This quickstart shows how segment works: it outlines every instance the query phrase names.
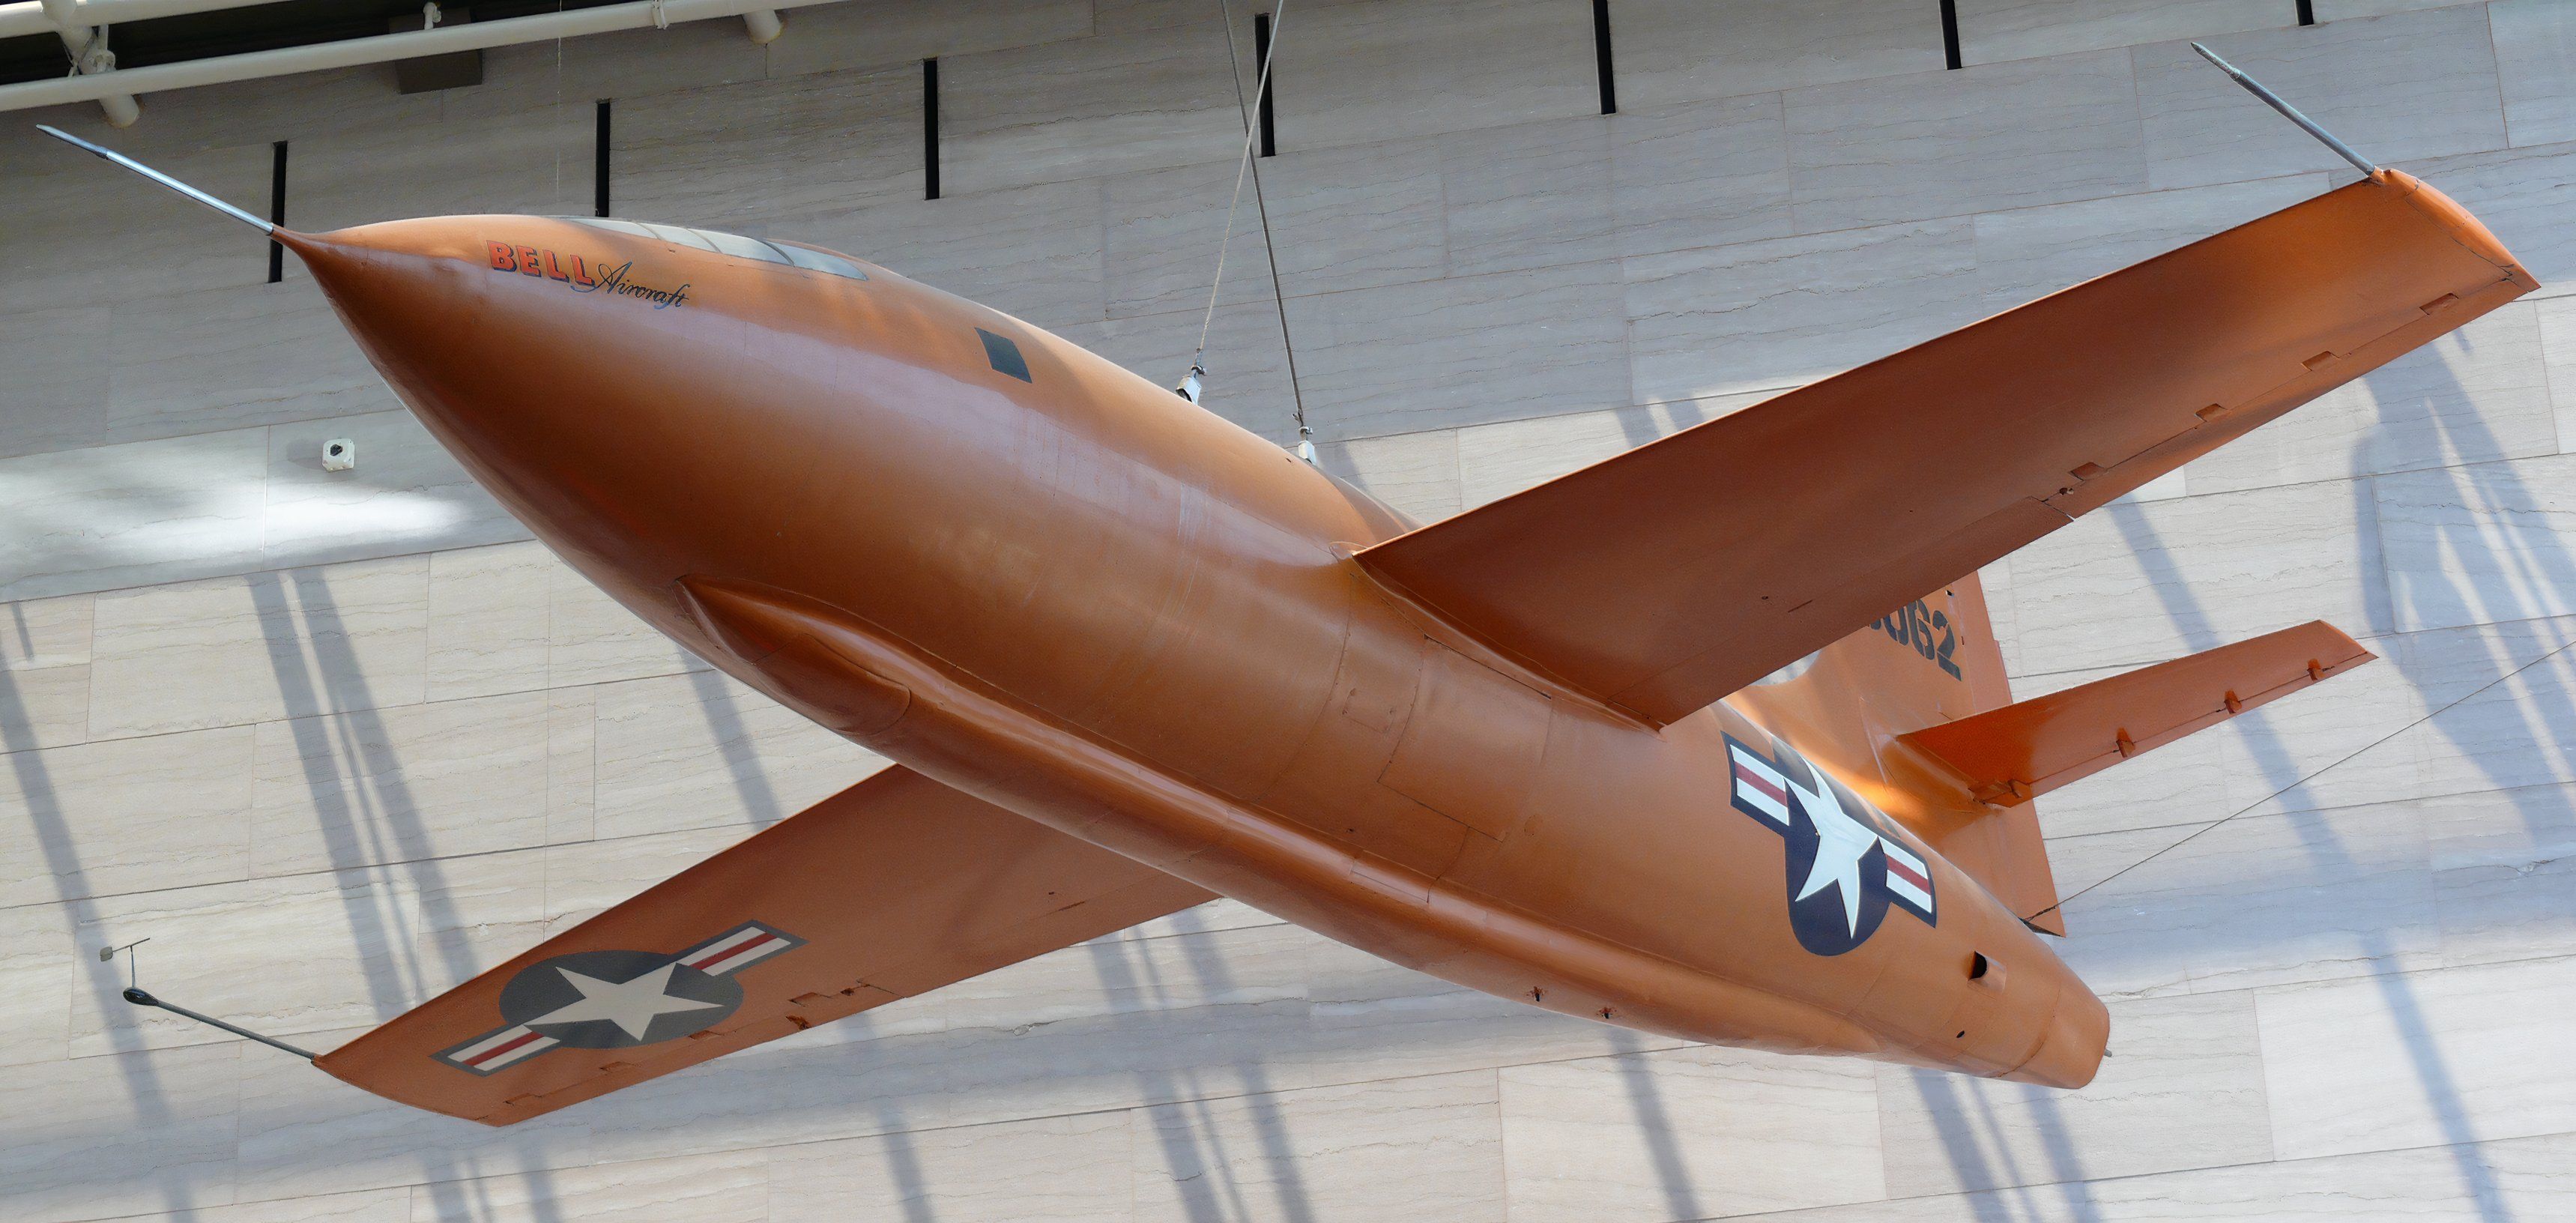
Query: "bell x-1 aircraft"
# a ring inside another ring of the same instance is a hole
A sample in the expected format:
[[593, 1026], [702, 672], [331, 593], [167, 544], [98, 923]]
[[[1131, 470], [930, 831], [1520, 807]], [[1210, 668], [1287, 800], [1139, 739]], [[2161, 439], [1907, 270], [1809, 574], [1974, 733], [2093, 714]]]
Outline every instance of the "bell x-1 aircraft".
[[75, 140], [268, 233], [303, 260], [385, 382], [480, 482], [563, 559], [631, 611], [722, 671], [895, 764], [316, 1059], [346, 1082], [417, 1107], [502, 1126], [1226, 895], [1422, 973], [1551, 1011], [1693, 1041], [1893, 1061], [2071, 1089], [2091, 1080], [2107, 1047], [2107, 1010], [2038, 935], [2065, 933], [2033, 797], [2369, 660], [2353, 639], [2319, 622], [2015, 703], [1976, 573], [2021, 546], [2538, 286], [2482, 224], [2423, 181], [2382, 167], [2334, 191], [1428, 526], [1192, 402], [1036, 326], [853, 258], [793, 243], [591, 217], [441, 216], [298, 234]]

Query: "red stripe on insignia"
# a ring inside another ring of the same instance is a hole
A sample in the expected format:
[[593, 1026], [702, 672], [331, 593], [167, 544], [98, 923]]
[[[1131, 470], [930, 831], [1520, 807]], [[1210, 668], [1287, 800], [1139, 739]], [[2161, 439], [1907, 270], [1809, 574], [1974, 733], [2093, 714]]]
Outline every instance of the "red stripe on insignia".
[[1752, 788], [1785, 805], [1788, 797], [1784, 788], [1758, 775], [1740, 763], [1735, 766], [1735, 774], [1739, 782]]
[[1891, 854], [1886, 859], [1886, 870], [1928, 892], [1929, 888], [1928, 878], [1901, 862]]
[[479, 1067], [486, 1062], [542, 1038], [540, 1034], [533, 1031], [529, 1031], [510, 1041], [504, 1043], [475, 1057], [466, 1060], [467, 1064]]

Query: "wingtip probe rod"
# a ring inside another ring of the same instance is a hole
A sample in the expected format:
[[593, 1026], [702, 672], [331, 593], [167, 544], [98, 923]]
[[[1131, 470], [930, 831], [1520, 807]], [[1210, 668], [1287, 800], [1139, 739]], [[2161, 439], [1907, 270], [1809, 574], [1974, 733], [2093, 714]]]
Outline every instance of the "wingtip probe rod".
[[116, 152], [48, 125], [39, 124], [37, 130], [82, 149], [158, 184], [171, 191], [247, 224], [273, 236], [278, 226], [247, 211]]
[[2367, 175], [2377, 175], [2378, 167], [2262, 84], [2196, 40], [2190, 44], [2198, 54], [2231, 77], [2234, 81]]

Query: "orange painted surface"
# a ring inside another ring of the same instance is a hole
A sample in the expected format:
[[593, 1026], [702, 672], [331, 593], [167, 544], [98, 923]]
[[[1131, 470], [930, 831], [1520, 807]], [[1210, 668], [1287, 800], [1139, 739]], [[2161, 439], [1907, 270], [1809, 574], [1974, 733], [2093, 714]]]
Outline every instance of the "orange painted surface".
[[[1424, 530], [1271, 445], [1038, 328], [873, 267], [863, 281], [565, 221], [515, 216], [442, 217], [281, 238], [300, 254], [396, 393], [510, 510], [616, 600], [728, 673], [956, 794], [871, 781], [319, 1060], [357, 1085], [455, 1115], [504, 1124], [835, 1015], [984, 971], [1211, 892], [1230, 896], [1406, 966], [1548, 1009], [1700, 1041], [1872, 1057], [2071, 1088], [2091, 1079], [2107, 1039], [2107, 1012], [2022, 920], [2056, 903], [2028, 804], [1998, 810], [1902, 736], [2009, 702], [1974, 567], [2533, 286], [2475, 222], [2403, 175], [2388, 174]], [[1027, 869], [985, 909], [955, 891], [1005, 842]], [[1051, 869], [1083, 904], [1059, 911], [1024, 894]], [[880, 843], [904, 869], [866, 870]]]

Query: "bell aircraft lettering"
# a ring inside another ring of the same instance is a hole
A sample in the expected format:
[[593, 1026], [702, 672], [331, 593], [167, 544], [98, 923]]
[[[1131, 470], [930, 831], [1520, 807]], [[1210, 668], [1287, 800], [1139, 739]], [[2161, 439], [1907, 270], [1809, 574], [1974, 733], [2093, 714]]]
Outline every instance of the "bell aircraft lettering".
[[[2109, 1012], [2041, 936], [2067, 934], [2032, 797], [2369, 660], [2334, 627], [2312, 623], [2030, 700], [2013, 700], [1976, 572], [2030, 541], [2537, 287], [2468, 212], [2408, 174], [2369, 167], [2365, 177], [2258, 219], [1426, 526], [1240, 427], [1042, 328], [830, 251], [669, 226], [521, 216], [427, 217], [298, 234], [158, 176], [293, 251], [408, 408], [513, 515], [609, 596], [715, 668], [894, 764], [316, 1060], [349, 1083], [422, 1108], [501, 1126], [1228, 895], [1364, 950], [1507, 999], [1664, 1035], [1778, 1050], [1873, 1057], [2067, 1089], [2090, 1081], [2105, 1051]], [[687, 317], [609, 300], [647, 266]], [[712, 1073], [695, 1090], [753, 1090]], [[526, 277], [587, 292], [530, 293]]]
[[688, 304], [688, 283], [673, 289], [658, 289], [636, 283], [630, 277], [635, 262], [630, 259], [612, 268], [602, 266], [594, 275], [594, 265], [582, 255], [563, 253], [549, 247], [524, 246], [485, 239], [489, 270], [514, 273], [560, 282], [578, 293], [599, 293], [638, 298], [652, 303], [657, 310]]

